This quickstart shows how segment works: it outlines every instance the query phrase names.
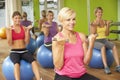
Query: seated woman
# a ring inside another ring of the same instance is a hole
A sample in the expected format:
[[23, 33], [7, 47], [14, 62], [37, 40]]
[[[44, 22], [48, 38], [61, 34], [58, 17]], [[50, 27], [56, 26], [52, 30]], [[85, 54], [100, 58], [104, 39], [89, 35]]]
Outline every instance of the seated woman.
[[53, 61], [54, 62], [55, 74], [56, 72], [54, 80], [101, 80], [92, 75], [88, 74], [86, 69], [85, 65], [88, 65], [92, 56], [92, 52], [96, 35], [92, 34], [89, 36], [88, 40], [90, 44], [89, 43], [89, 47], [88, 47], [85, 34], [82, 34], [84, 33], [74, 31], [74, 29], [76, 22], [76, 12], [73, 10], [67, 7], [61, 9], [58, 15], [58, 19], [61, 24], [63, 28], [61, 32], [60, 32], [56, 34], [58, 35], [54, 36], [52, 44]]
[[110, 74], [111, 72], [107, 64], [106, 53], [106, 48], [109, 49], [111, 49], [113, 51], [113, 55], [116, 63], [117, 65], [115, 70], [118, 72], [120, 72], [120, 65], [118, 55], [117, 49], [115, 45], [116, 44], [114, 44], [111, 42], [107, 40], [107, 36], [109, 35], [109, 30], [111, 21], [103, 20], [102, 17], [103, 9], [101, 7], [97, 7], [95, 10], [95, 14], [96, 18], [91, 24], [90, 30], [92, 34], [98, 34], [98, 35], [95, 42], [94, 48], [101, 50], [103, 64], [104, 66], [104, 70], [106, 74]]
[[10, 45], [11, 49], [10, 54], [10, 58], [14, 64], [14, 72], [15, 80], [20, 80], [20, 62], [22, 59], [30, 63], [31, 63], [34, 74], [35, 74], [36, 80], [40, 80], [40, 75], [38, 66], [37, 62], [34, 58], [32, 54], [29, 54], [28, 50], [26, 49], [26, 45], [29, 43], [30, 39], [30, 31], [32, 27], [31, 25], [27, 27], [20, 25], [21, 18], [21, 14], [17, 11], [15, 11], [12, 16], [13, 24], [12, 26], [7, 27], [6, 31], [7, 35], [8, 44]]
[[44, 38], [44, 44], [48, 49], [52, 51], [52, 46], [51, 48], [52, 44], [51, 45], [52, 41], [52, 37], [53, 37], [57, 34], [58, 30], [57, 23], [53, 21], [54, 13], [52, 11], [48, 11], [46, 15], [47, 19], [47, 21], [42, 24], [42, 30], [41, 31], [43, 32], [45, 37]]
[[[26, 27], [29, 27], [27, 26], [32, 25], [32, 22], [31, 21], [27, 19], [27, 13], [25, 12], [24, 11], [22, 15], [22, 19], [20, 23], [20, 24]], [[36, 39], [37, 35], [36, 37], [34, 30], [34, 28], [33, 26], [30, 32], [32, 36], [33, 35], [34, 35]]]

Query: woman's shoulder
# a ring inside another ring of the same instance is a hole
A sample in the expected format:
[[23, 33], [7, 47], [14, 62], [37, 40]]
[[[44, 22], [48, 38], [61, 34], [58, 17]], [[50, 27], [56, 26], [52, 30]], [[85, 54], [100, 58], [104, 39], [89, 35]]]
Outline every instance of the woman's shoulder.
[[75, 32], [80, 36], [85, 36], [85, 34], [81, 32]]
[[82, 42], [84, 42], [85, 41], [87, 36], [83, 33], [81, 32], [77, 32], [79, 37], [81, 38]]
[[92, 27], [96, 27], [98, 25], [94, 19], [91, 23], [90, 21], [90, 26]]

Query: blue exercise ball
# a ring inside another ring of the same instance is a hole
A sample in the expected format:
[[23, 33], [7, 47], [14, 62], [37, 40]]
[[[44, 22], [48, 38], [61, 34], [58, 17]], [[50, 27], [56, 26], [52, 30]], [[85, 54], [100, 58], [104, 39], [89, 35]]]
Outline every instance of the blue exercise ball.
[[36, 40], [37, 46], [38, 49], [43, 43], [44, 45], [44, 34], [40, 34], [37, 38]]
[[32, 38], [30, 38], [30, 42], [29, 43], [26, 47], [28, 50], [30, 54], [34, 54], [37, 48], [36, 40]]
[[[101, 51], [99, 50], [94, 48], [93, 50], [93, 54], [91, 60], [89, 64], [90, 67], [95, 68], [104, 68], [103, 61], [102, 60]], [[107, 63], [109, 67], [111, 66], [114, 60], [113, 56], [112, 51], [107, 49], [106, 51]]]
[[[20, 79], [23, 80], [33, 80], [34, 74], [32, 70], [31, 64], [23, 60], [21, 60], [20, 65]], [[11, 60], [9, 56], [6, 58], [5, 59], [2, 65], [2, 70], [4, 77], [5, 75], [6, 80], [15, 80], [14, 75], [14, 65]]]
[[53, 68], [54, 67], [53, 63], [52, 52], [45, 47], [44, 45], [45, 44], [41, 45], [37, 52], [37, 59], [41, 66], [45, 68]]

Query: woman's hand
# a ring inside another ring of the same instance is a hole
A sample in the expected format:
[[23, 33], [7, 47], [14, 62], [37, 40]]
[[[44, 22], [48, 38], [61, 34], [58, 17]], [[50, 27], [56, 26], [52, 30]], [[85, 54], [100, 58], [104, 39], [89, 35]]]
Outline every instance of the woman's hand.
[[52, 41], [55, 41], [57, 45], [63, 45], [67, 42], [68, 42], [70, 41], [62, 38], [52, 38]]
[[109, 25], [114, 21], [111, 20], [107, 20], [106, 23], [108, 25]]
[[44, 23], [43, 22], [42, 27], [47, 28], [48, 28], [52, 26], [49, 24]]
[[6, 30], [10, 31], [15, 28], [13, 27], [6, 27]]
[[31, 25], [27, 26], [29, 27], [24, 27], [28, 30], [30, 30], [34, 27]]
[[95, 40], [98, 35], [99, 34], [92, 34], [88, 36], [88, 39], [89, 43], [94, 43]]

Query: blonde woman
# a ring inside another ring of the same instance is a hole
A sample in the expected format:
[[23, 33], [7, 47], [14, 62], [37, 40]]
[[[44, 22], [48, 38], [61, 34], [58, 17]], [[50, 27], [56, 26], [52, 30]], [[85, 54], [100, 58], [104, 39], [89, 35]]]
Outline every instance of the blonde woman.
[[91, 25], [90, 29], [92, 34], [98, 34], [98, 35], [95, 42], [94, 48], [101, 50], [102, 59], [104, 66], [104, 70], [106, 74], [110, 74], [111, 72], [107, 64], [106, 53], [106, 49], [111, 49], [113, 51], [113, 55], [116, 63], [117, 65], [115, 70], [118, 72], [120, 72], [120, 67], [118, 55], [117, 49], [115, 45], [116, 44], [114, 44], [111, 42], [107, 40], [107, 36], [109, 35], [109, 30], [111, 21], [104, 20], [102, 19], [103, 9], [101, 7], [97, 7], [95, 10], [95, 14], [96, 18], [95, 19], [91, 24]]
[[74, 31], [74, 27], [76, 23], [76, 12], [73, 10], [67, 7], [63, 7], [65, 8], [61, 9], [58, 15], [58, 19], [61, 24], [63, 28], [61, 32], [57, 33], [57, 34], [53, 39], [52, 46], [53, 56], [53, 60], [55, 68], [55, 74], [56, 72], [55, 79], [53, 80], [99, 80], [99, 79], [87, 73], [87, 71], [85, 67], [86, 64], [87, 66], [91, 58], [92, 54], [92, 50], [94, 45], [94, 41], [96, 37], [96, 35], [95, 34], [91, 34], [89, 37], [88, 41], [89, 43], [89, 48], [87, 45], [86, 36], [82, 33], [76, 32]]

